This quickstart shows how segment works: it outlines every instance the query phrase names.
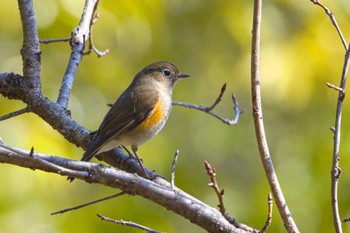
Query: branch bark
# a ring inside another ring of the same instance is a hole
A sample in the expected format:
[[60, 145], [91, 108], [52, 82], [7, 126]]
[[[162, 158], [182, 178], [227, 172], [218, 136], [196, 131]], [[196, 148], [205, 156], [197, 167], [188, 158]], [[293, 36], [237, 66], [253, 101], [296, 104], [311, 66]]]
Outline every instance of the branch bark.
[[284, 223], [285, 227], [288, 232], [299, 232], [290, 212], [278, 181], [277, 175], [275, 172], [272, 160], [270, 154], [266, 137], [264, 126], [262, 109], [260, 83], [260, 34], [261, 22], [262, 0], [254, 0], [254, 7], [253, 26], [252, 37], [251, 72], [251, 81], [252, 103], [253, 108], [252, 110], [256, 134], [260, 156], [274, 199]]
[[[232, 225], [222, 216], [220, 212], [177, 188], [172, 189], [170, 183], [159, 177], [152, 181], [143, 178], [137, 175], [122, 171], [112, 167], [107, 167], [100, 164], [96, 164], [71, 160], [60, 157], [38, 153], [33, 153], [30, 156], [31, 151], [25, 151], [8, 147], [0, 144], [0, 163], [7, 163], [27, 168], [40, 170], [67, 176], [72, 176], [76, 178], [84, 180], [91, 183], [97, 183], [119, 189], [131, 195], [139, 195], [168, 209], [188, 219], [193, 223], [203, 228], [209, 232], [251, 232], [246, 230], [236, 228]], [[75, 171], [84, 171], [79, 173]]]
[[97, 7], [99, 0], [86, 0], [82, 16], [78, 26], [73, 30], [70, 41], [71, 47], [71, 53], [70, 57], [65, 74], [63, 78], [57, 101], [57, 103], [63, 107], [63, 108], [67, 109], [70, 95], [76, 73], [83, 56], [83, 51], [85, 46], [85, 42], [89, 37], [90, 32], [92, 23], [93, 15]]

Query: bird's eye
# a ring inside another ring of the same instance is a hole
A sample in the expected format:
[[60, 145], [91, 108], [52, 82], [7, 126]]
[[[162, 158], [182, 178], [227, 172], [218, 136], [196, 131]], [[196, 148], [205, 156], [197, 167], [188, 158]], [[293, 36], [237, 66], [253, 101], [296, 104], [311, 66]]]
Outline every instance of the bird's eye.
[[164, 69], [162, 72], [164, 76], [169, 77], [171, 75], [171, 71], [168, 69]]

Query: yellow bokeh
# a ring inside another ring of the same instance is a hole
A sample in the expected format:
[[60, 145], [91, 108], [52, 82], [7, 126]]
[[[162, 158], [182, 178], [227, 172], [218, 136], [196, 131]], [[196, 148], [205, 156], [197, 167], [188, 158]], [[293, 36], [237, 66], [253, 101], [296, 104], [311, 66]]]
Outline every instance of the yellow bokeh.
[[[235, 92], [241, 108], [246, 109], [237, 126], [230, 127], [210, 116], [196, 111], [174, 106], [168, 122], [162, 132], [149, 142], [139, 148], [139, 152], [146, 166], [168, 179], [175, 150], [181, 150], [176, 173], [176, 186], [214, 207], [218, 204], [215, 193], [206, 186], [209, 181], [202, 162], [207, 159], [216, 168], [220, 185], [225, 191], [225, 199], [229, 211], [238, 221], [258, 228], [262, 226], [266, 215], [266, 197], [269, 189], [258, 154], [252, 119], [250, 83], [250, 55], [252, 20], [252, 1], [191, 1], [169, 0], [133, 1], [125, 0], [120, 1], [100, 1], [98, 9], [100, 16], [93, 28], [93, 37], [96, 47], [100, 50], [109, 49], [109, 54], [99, 59], [94, 53], [84, 57], [77, 72], [69, 105], [73, 118], [89, 130], [96, 130], [108, 110], [107, 104], [112, 103], [129, 84], [135, 74], [149, 63], [161, 60], [167, 60], [177, 65], [182, 72], [191, 74], [191, 78], [179, 81], [173, 92], [174, 100], [209, 106], [215, 100], [223, 83], [227, 83], [227, 90], [221, 102], [215, 111], [226, 117], [234, 116], [230, 94]], [[329, 128], [333, 126], [337, 92], [326, 87], [326, 81], [338, 85], [342, 70], [345, 50], [334, 27], [322, 9], [308, 1], [290, 1], [275, 0], [264, 3], [261, 42], [261, 82], [265, 127], [273, 161], [290, 209], [301, 232], [333, 232], [330, 196], [330, 170], [333, 136]], [[137, 230], [100, 221], [94, 214], [98, 213], [113, 218], [133, 221], [166, 232], [205, 232], [199, 227], [163, 208], [140, 197], [126, 196], [65, 214], [50, 217], [51, 212], [76, 205], [119, 192], [110, 188], [88, 184], [77, 180], [70, 184], [62, 176], [1, 164], [0, 175], [3, 179], [0, 186], [0, 233], [5, 232], [140, 232]], [[31, 113], [0, 122], [0, 138], [11, 146], [27, 150], [33, 147], [36, 151], [79, 160], [84, 151], [69, 143], [57, 132], [40, 118]], [[69, 37], [72, 30], [79, 23], [84, 1], [34, 1], [40, 38], [44, 39]], [[17, 1], [1, 0], [0, 5], [0, 72], [10, 72], [23, 73], [20, 52], [22, 41], [21, 27]], [[70, 53], [69, 43], [41, 44], [42, 58], [41, 77], [44, 94], [52, 101], [56, 100]], [[340, 213], [343, 218], [349, 217], [349, 202], [347, 190], [350, 184], [348, 155], [350, 150], [349, 141], [350, 130], [348, 102], [345, 98], [340, 165], [343, 169], [340, 185]], [[349, 1], [325, 2], [332, 9], [348, 42], [350, 12]], [[0, 116], [25, 107], [20, 101], [6, 99], [2, 97], [0, 101]], [[269, 232], [284, 232], [283, 224], [274, 206], [274, 217]], [[344, 232], [350, 232], [350, 228], [344, 225]], [[101, 163], [95, 159], [91, 162]]]

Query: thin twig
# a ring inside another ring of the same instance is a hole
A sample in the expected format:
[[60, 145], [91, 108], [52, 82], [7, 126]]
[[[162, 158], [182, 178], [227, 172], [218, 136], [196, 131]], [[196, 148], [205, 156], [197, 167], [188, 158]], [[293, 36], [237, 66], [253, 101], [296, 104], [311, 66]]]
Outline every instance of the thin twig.
[[125, 194], [125, 192], [119, 192], [119, 193], [109, 196], [102, 198], [80, 205], [68, 208], [63, 209], [58, 211], [52, 212], [51, 215], [61, 214], [66, 212], [79, 209], [90, 205], [94, 204], [111, 199], [118, 197]]
[[350, 217], [348, 218], [346, 218], [341, 221], [343, 222], [350, 222]]
[[22, 114], [27, 113], [29, 112], [29, 108], [27, 107], [24, 108], [10, 113], [9, 113], [0, 117], [0, 121], [2, 121], [13, 117], [18, 116]]
[[224, 199], [223, 197], [224, 193], [224, 189], [220, 190], [216, 178], [216, 170], [211, 165], [208, 161], [205, 161], [205, 168], [209, 177], [211, 181], [208, 185], [209, 187], [213, 188], [217, 196], [219, 201], [219, 205], [218, 205], [220, 212], [225, 218], [226, 220], [234, 226], [238, 228], [246, 230], [250, 232], [258, 232], [258, 230], [252, 228], [240, 223], [236, 221], [236, 219], [229, 215], [224, 205]]
[[47, 44], [61, 42], [69, 42], [71, 39], [71, 37], [67, 38], [63, 38], [51, 39], [42, 39], [38, 41], [43, 44]]
[[238, 123], [239, 117], [244, 111], [245, 110], [240, 109], [239, 106], [236, 96], [232, 93], [232, 100], [234, 107], [233, 106], [235, 115], [233, 119], [231, 119], [225, 118], [213, 112], [212, 111], [222, 99], [222, 97], [226, 89], [226, 82], [222, 87], [218, 97], [217, 97], [212, 105], [208, 106], [204, 106], [186, 103], [174, 101], [171, 103], [175, 106], [181, 106], [187, 108], [193, 109], [208, 113], [208, 114], [213, 116], [221, 121], [226, 124], [231, 125], [235, 125]]
[[348, 46], [346, 41], [334, 16], [333, 12], [328, 9], [328, 7], [327, 7], [318, 0], [309, 0], [313, 3], [319, 6], [324, 9], [325, 13], [329, 16], [332, 23], [335, 27], [341, 40], [343, 45], [346, 51], [348, 48]]
[[340, 143], [341, 133], [340, 135], [341, 127], [341, 120], [343, 105], [345, 94], [344, 89], [345, 91], [346, 80], [348, 72], [350, 60], [349, 49], [350, 45], [348, 45], [338, 25], [333, 13], [323, 4], [318, 0], [311, 0], [311, 2], [319, 6], [324, 9], [325, 13], [329, 16], [332, 23], [335, 27], [346, 51], [345, 59], [341, 78], [339, 87], [332, 84], [325, 84], [329, 87], [338, 91], [338, 98], [336, 112], [335, 126], [330, 128], [334, 134], [333, 141], [334, 139], [333, 148], [333, 154], [331, 174], [331, 201], [332, 205], [333, 221], [335, 232], [340, 233], [342, 232], [341, 221], [339, 213], [338, 198], [338, 183], [341, 172], [339, 165], [340, 156], [339, 155], [340, 147]]
[[261, 229], [259, 233], [262, 233], [266, 232], [266, 231], [271, 224], [272, 223], [272, 219], [273, 203], [273, 199], [271, 193], [269, 193], [268, 196], [268, 213], [267, 218], [265, 224], [262, 229]]
[[226, 85], [227, 86], [225, 82], [221, 88], [221, 90], [218, 97], [216, 99], [212, 105], [212, 106], [209, 107], [205, 110], [208, 112], [214, 109], [219, 102], [221, 102], [222, 98], [223, 95], [226, 89]]
[[99, 17], [99, 12], [96, 12], [95, 16], [92, 19], [90, 23], [89, 40], [89, 48], [85, 53], [84, 51], [83, 55], [87, 55], [91, 53], [91, 52], [95, 52], [99, 58], [100, 57], [107, 55], [109, 53], [109, 49], [105, 49], [104, 51], [101, 51], [96, 48], [94, 44], [92, 30], [93, 32], [93, 28], [92, 26], [98, 21]]
[[256, 135], [260, 156], [265, 172], [267, 178], [280, 214], [282, 218], [287, 231], [295, 233], [299, 231], [292, 217], [285, 199], [276, 174], [270, 154], [266, 137], [263, 118], [261, 98], [260, 79], [260, 38], [261, 22], [262, 0], [255, 0], [254, 3], [253, 26], [252, 35], [251, 64], [251, 80], [252, 102], [252, 110], [255, 128]]
[[[339, 213], [338, 198], [338, 186], [339, 178], [341, 174], [341, 170], [339, 166], [340, 157], [339, 154], [340, 150], [341, 132], [341, 118], [343, 109], [343, 105], [345, 96], [345, 93], [340, 91], [338, 94], [337, 106], [336, 111], [335, 124], [333, 132], [334, 134], [333, 141], [334, 139], [333, 150], [333, 154], [331, 174], [331, 197], [333, 217], [333, 222], [335, 229], [336, 233], [342, 233], [341, 221]], [[350, 49], [348, 49], [345, 57], [342, 74], [340, 83], [339, 88], [343, 90], [345, 89], [346, 83], [350, 62]]]
[[149, 228], [133, 222], [129, 221], [119, 220], [115, 220], [108, 217], [103, 216], [99, 214], [96, 215], [103, 221], [105, 221], [115, 223], [126, 226], [128, 226], [139, 229], [143, 230], [150, 233], [162, 233], [162, 232]]
[[344, 89], [340, 88], [341, 87], [336, 86], [333, 84], [326, 82], [326, 86], [339, 92], [342, 92], [344, 95], [345, 93]]
[[172, 163], [171, 172], [171, 176], [170, 181], [171, 185], [171, 189], [174, 190], [175, 186], [175, 170], [177, 162], [177, 161], [179, 154], [179, 150], [176, 150], [175, 155], [174, 153], [174, 158]]

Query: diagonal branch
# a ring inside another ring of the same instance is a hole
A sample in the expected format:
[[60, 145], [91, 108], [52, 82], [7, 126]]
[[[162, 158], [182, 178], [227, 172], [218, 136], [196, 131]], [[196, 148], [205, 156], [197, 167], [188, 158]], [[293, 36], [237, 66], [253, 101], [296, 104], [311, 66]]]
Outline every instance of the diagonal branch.
[[260, 36], [261, 20], [262, 0], [255, 0], [254, 3], [253, 29], [252, 33], [251, 68], [251, 83], [253, 115], [257, 141], [261, 160], [263, 164], [268, 181], [280, 214], [283, 220], [285, 228], [289, 232], [299, 232], [290, 212], [277, 178], [271, 158], [266, 137], [264, 126], [262, 109], [260, 83]]
[[91, 205], [104, 201], [115, 198], [121, 196], [125, 194], [125, 192], [119, 192], [119, 193], [102, 198], [86, 203], [76, 206], [63, 209], [62, 209], [58, 211], [52, 212], [51, 215], [62, 214], [69, 211], [75, 210], [86, 207], [87, 206]]
[[29, 111], [28, 107], [25, 107], [25, 108], [12, 112], [2, 116], [0, 116], [0, 121], [6, 120], [10, 118], [18, 116], [25, 113], [28, 113]]
[[348, 48], [348, 46], [346, 41], [334, 16], [333, 12], [328, 9], [328, 7], [327, 7], [318, 0], [309, 0], [316, 5], [317, 5], [324, 9], [325, 12], [329, 17], [332, 23], [335, 27], [345, 49], [346, 51]]
[[259, 231], [243, 224], [239, 223], [236, 219], [231, 216], [230, 216], [225, 207], [223, 195], [224, 195], [224, 189], [220, 190], [216, 178], [216, 169], [212, 167], [210, 163], [206, 161], [205, 162], [205, 168], [209, 177], [211, 181], [208, 185], [209, 187], [213, 188], [217, 196], [219, 201], [219, 205], [218, 206], [221, 213], [227, 221], [231, 223], [234, 226], [240, 229], [250, 231], [248, 232], [257, 233]]
[[63, 78], [57, 101], [57, 103], [63, 107], [63, 108], [67, 109], [71, 90], [73, 85], [74, 79], [79, 65], [82, 59], [85, 42], [89, 37], [90, 31], [90, 24], [92, 21], [93, 15], [97, 7], [99, 0], [86, 0], [82, 16], [78, 26], [73, 30], [70, 42], [71, 46], [71, 53], [64, 77]]
[[[67, 176], [71, 176], [92, 183], [97, 183], [120, 189], [124, 192], [133, 195], [139, 195], [168, 209], [180, 215], [209, 232], [241, 232], [249, 232], [244, 230], [236, 228], [229, 223], [216, 209], [209, 206], [188, 194], [177, 188], [171, 189], [171, 184], [158, 176], [154, 181], [145, 179], [137, 175], [122, 171], [112, 167], [108, 167], [98, 164], [76, 161], [56, 156], [41, 154], [34, 152], [30, 155], [30, 151], [24, 151], [12, 148], [10, 150], [2, 144], [0, 144], [0, 162], [11, 164], [32, 169], [40, 170]], [[77, 171], [85, 171], [78, 174], [70, 171]]]
[[119, 220], [112, 219], [108, 217], [103, 216], [99, 214], [96, 215], [103, 221], [111, 222], [114, 223], [119, 224], [125, 226], [127, 226], [142, 230], [146, 231], [148, 233], [163, 233], [159, 231], [158, 231], [142, 225], [129, 221]]

